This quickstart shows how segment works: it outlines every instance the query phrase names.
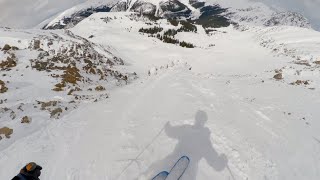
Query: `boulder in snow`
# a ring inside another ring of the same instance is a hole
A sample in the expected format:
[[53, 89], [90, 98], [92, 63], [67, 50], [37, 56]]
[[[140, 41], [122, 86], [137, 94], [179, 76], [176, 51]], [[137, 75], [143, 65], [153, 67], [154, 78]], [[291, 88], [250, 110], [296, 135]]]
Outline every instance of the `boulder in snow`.
[[274, 76], [273, 78], [277, 80], [279, 80], [283, 79], [283, 77], [282, 73], [279, 73], [275, 75]]
[[58, 119], [59, 118], [61, 113], [63, 112], [62, 108], [57, 108], [53, 110], [52, 110], [50, 114], [50, 118], [53, 118]]
[[21, 123], [27, 123], [27, 124], [31, 123], [32, 120], [31, 117], [27, 116], [25, 116], [21, 119]]
[[11, 49], [11, 46], [7, 44], [6, 43], [2, 49], [2, 51], [7, 51]]
[[105, 89], [106, 88], [100, 85], [96, 87], [95, 90], [98, 91], [104, 91]]
[[8, 88], [6, 86], [4, 81], [0, 80], [0, 93], [3, 93], [7, 92]]
[[10, 136], [13, 132], [13, 129], [11, 129], [7, 127], [2, 127], [4, 128], [0, 128], [0, 141], [2, 139], [1, 135], [3, 135], [7, 138], [10, 138]]

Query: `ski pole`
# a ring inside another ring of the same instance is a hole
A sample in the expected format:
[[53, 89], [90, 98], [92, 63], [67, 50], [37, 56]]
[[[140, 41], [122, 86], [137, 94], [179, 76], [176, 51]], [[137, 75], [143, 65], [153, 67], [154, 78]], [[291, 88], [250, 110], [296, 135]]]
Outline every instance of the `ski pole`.
[[130, 161], [130, 163], [128, 163], [128, 165], [124, 168], [116, 179], [119, 179], [122, 174], [131, 166], [133, 162], [137, 160], [145, 151], [145, 150], [149, 148], [160, 135], [163, 131], [165, 128], [165, 124], [163, 127], [158, 133], [145, 147], [135, 158]]

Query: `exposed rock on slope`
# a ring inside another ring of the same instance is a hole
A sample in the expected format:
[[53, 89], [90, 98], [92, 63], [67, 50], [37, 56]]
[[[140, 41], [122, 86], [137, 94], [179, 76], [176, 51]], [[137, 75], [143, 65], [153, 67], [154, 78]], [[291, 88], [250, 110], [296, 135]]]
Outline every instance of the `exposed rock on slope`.
[[233, 21], [242, 25], [247, 25], [270, 26], [278, 26], [282, 25], [289, 26], [295, 26], [300, 27], [311, 28], [311, 26], [308, 20], [300, 14], [299, 13], [282, 11], [272, 9], [262, 3], [252, 3], [249, 7], [245, 8], [236, 9], [232, 8], [229, 9], [229, 12], [228, 17], [233, 20]]
[[47, 25], [42, 29], [65, 29], [73, 27], [85, 18], [89, 17], [91, 14], [99, 12], [108, 12], [112, 9], [110, 7], [103, 5], [105, 6], [99, 6], [94, 8], [92, 7], [78, 11], [79, 12], [76, 12], [69, 17], [64, 17], [58, 22], [48, 25]]
[[[0, 93], [2, 93], [0, 100], [1, 104], [0, 113], [0, 120], [5, 119], [22, 119], [21, 123], [28, 123], [32, 121], [25, 118], [25, 111], [33, 112], [29, 115], [37, 121], [38, 116], [43, 113], [52, 118], [60, 118], [71, 110], [75, 109], [82, 101], [88, 101], [95, 102], [101, 99], [109, 98], [107, 92], [100, 92], [95, 93], [89, 92], [88, 88], [93, 88], [99, 85], [117, 86], [126, 84], [136, 77], [136, 74], [120, 71], [115, 67], [124, 65], [124, 61], [119, 57], [114, 56], [110, 51], [100, 45], [97, 45], [84, 38], [75, 35], [68, 30], [52, 32], [48, 31], [15, 31], [0, 29], [7, 39], [1, 40], [1, 44], [7, 44], [5, 50], [0, 52], [0, 69], [2, 76], [0, 82]], [[45, 102], [56, 102], [49, 105], [45, 107]], [[15, 96], [16, 93], [23, 94], [20, 96]], [[14, 48], [17, 43], [20, 48]], [[39, 108], [39, 101], [41, 106]]]
[[272, 17], [263, 24], [266, 26], [274, 26], [281, 25], [294, 26], [298, 27], [311, 28], [311, 26], [307, 19], [305, 17], [298, 13], [292, 12], [280, 12], [272, 15]]
[[1, 79], [0, 81], [0, 93], [5, 93], [8, 89], [5, 84]]
[[2, 139], [1, 135], [3, 135], [7, 138], [10, 138], [10, 136], [13, 132], [13, 129], [11, 129], [7, 127], [3, 127], [1, 128], [0, 129], [0, 141]]
[[153, 17], [172, 19], [172, 18], [192, 20], [193, 23], [199, 24], [207, 28], [209, 27], [216, 28], [229, 26], [230, 23], [244, 25], [253, 24], [251, 25], [268, 26], [273, 26], [284, 25], [311, 28], [310, 24], [307, 19], [302, 16], [301, 14], [292, 12], [283, 12], [272, 9], [262, 3], [253, 2], [248, 5], [249, 7], [244, 8], [222, 7], [220, 5], [196, 0], [189, 0], [188, 3], [177, 0], [168, 0], [156, 2], [147, 0], [141, 0], [131, 1], [122, 0], [118, 1], [112, 1], [105, 3], [92, 4], [88, 3], [84, 6], [70, 9], [63, 13], [43, 28], [46, 29], [67, 29], [73, 27], [85, 18], [89, 17], [91, 14], [99, 12], [114, 12], [129, 11]]
[[152, 3], [140, 1], [136, 1], [131, 8], [131, 11], [136, 12], [141, 14], [154, 15], [156, 14], [156, 5], [152, 4]]
[[[171, 19], [172, 18], [186, 18], [191, 19], [195, 22], [202, 24], [216, 23], [218, 25], [211, 25], [211, 27], [223, 27], [229, 25], [228, 20], [225, 16], [226, 9], [222, 8], [218, 5], [210, 5], [204, 6], [206, 3], [195, 0], [188, 2], [191, 4], [185, 4], [178, 0], [174, 0], [160, 1], [156, 3], [141, 0], [138, 0], [134, 2], [128, 1], [119, 1], [115, 3], [103, 4], [104, 5], [85, 7], [87, 8], [72, 9], [68, 10], [55, 19], [43, 28], [46, 29], [65, 29], [73, 27], [85, 18], [89, 16], [94, 13], [101, 12], [115, 12], [128, 11], [135, 12], [140, 14], [147, 15], [152, 17], [165, 18]], [[200, 12], [201, 17], [196, 17], [199, 15], [193, 15], [193, 10], [196, 10]]]
[[184, 17], [188, 17], [191, 15], [192, 11], [184, 4], [177, 0], [171, 0], [167, 1], [163, 1], [159, 3], [159, 4], [161, 11], [160, 13], [159, 11], [159, 15], [168, 18], [183, 16]]

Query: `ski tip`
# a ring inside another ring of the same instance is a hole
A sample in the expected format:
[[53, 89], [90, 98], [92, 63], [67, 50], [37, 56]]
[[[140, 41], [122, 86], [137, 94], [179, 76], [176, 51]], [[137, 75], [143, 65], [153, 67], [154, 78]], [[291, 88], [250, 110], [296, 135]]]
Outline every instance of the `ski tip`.
[[190, 160], [188, 156], [183, 156], [179, 159], [185, 159]]
[[153, 178], [151, 179], [153, 180], [164, 180], [169, 174], [169, 172], [165, 171], [163, 171], [159, 173]]
[[162, 172], [159, 173], [161, 174], [168, 175], [170, 173], [166, 171], [162, 171]]

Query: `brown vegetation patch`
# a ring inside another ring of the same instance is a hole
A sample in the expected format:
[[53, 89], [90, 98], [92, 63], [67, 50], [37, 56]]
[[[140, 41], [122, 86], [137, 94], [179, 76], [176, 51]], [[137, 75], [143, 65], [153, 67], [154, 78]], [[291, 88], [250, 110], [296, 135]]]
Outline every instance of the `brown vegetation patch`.
[[60, 83], [59, 83], [54, 86], [56, 87], [51, 90], [55, 91], [63, 91], [65, 86], [67, 85]]
[[57, 108], [53, 110], [52, 110], [50, 114], [50, 118], [53, 118], [58, 119], [59, 118], [61, 113], [63, 112], [62, 108]]
[[80, 75], [79, 70], [78, 68], [74, 66], [75, 67], [68, 66], [64, 72], [64, 74], [62, 76], [63, 79], [62, 80], [63, 85], [65, 83], [77, 84], [77, 81], [81, 81], [82, 76]]
[[17, 65], [16, 60], [17, 60], [15, 54], [11, 53], [10, 56], [7, 57], [6, 60], [2, 61], [0, 64], [1, 71], [2, 70], [11, 70], [11, 68], [15, 67]]
[[82, 77], [78, 68], [74, 66], [75, 67], [71, 67], [70, 65], [64, 70], [64, 74], [60, 76], [62, 77], [62, 78], [61, 82], [55, 85], [55, 86], [56, 87], [51, 90], [58, 91], [63, 91], [67, 84], [68, 83], [73, 84], [71, 85], [76, 85], [78, 81], [81, 81], [82, 79]]
[[25, 116], [21, 119], [21, 123], [27, 123], [27, 124], [31, 123], [32, 120], [31, 117]]
[[303, 61], [296, 61], [293, 63], [300, 65], [311, 66], [309, 62], [305, 60], [301, 60]]
[[6, 138], [10, 138], [10, 136], [13, 132], [13, 129], [11, 129], [7, 127], [2, 127], [4, 128], [0, 128], [0, 141], [2, 139], [1, 135], [5, 135]]
[[68, 92], [68, 95], [72, 95], [73, 92], [77, 91], [81, 91], [82, 89], [78, 87], [76, 87], [72, 89]]
[[50, 107], [55, 106], [58, 104], [58, 101], [49, 101], [47, 102], [39, 102], [41, 105], [41, 110], [45, 110]]
[[41, 44], [40, 40], [35, 39], [33, 42], [33, 49], [35, 49], [35, 50], [40, 48], [40, 42]]
[[50, 114], [50, 118], [54, 118], [58, 119], [60, 116], [60, 115], [63, 111], [61, 107], [61, 102], [59, 101], [52, 101], [44, 102], [38, 101], [38, 104], [41, 104], [41, 108], [39, 109], [44, 110], [45, 110], [49, 112]]
[[96, 87], [95, 90], [98, 91], [104, 91], [105, 89], [106, 88], [100, 85]]
[[[57, 78], [57, 82], [52, 89], [54, 91], [66, 91], [70, 95], [83, 84], [88, 84], [92, 85], [93, 83], [98, 84], [102, 80], [107, 80], [110, 78], [114, 78], [119, 81], [124, 79], [127, 83], [128, 77], [116, 71], [112, 70], [112, 65], [122, 65], [124, 64], [122, 59], [114, 56], [107, 50], [101, 46], [97, 47], [97, 45], [79, 36], [75, 35], [69, 31], [65, 31], [65, 34], [71, 38], [77, 39], [77, 41], [68, 40], [53, 33], [49, 36], [41, 36], [37, 37], [30, 43], [28, 48], [32, 50], [36, 49], [39, 50], [38, 55], [35, 59], [30, 60], [31, 67], [39, 71], [46, 71], [50, 77]], [[58, 45], [59, 49], [54, 49], [51, 45]], [[111, 58], [105, 56], [104, 53], [111, 55]], [[40, 51], [41, 47], [46, 50]], [[96, 50], [98, 47], [100, 50]]]
[[0, 93], [3, 93], [7, 92], [8, 88], [6, 86], [4, 81], [0, 80]]
[[95, 68], [97, 67], [94, 65], [93, 64], [90, 60], [86, 59], [83, 61], [88, 64], [84, 66], [83, 69], [84, 70], [88, 73], [92, 74], [96, 74], [97, 73]]
[[293, 85], [309, 85], [309, 81], [307, 80], [298, 80], [289, 84]]
[[279, 80], [283, 79], [283, 77], [282, 73], [279, 73], [275, 75], [274, 76], [273, 78], [277, 80]]
[[70, 58], [66, 56], [60, 55], [53, 56], [52, 58], [49, 58], [45, 61], [40, 61], [39, 59], [43, 59], [43, 58], [48, 55], [45, 53], [40, 53], [38, 59], [35, 60], [31, 60], [31, 66], [39, 71], [43, 71], [60, 70], [64, 70], [68, 67], [66, 66], [57, 66], [56, 63], [58, 63], [67, 64], [71, 62]]

